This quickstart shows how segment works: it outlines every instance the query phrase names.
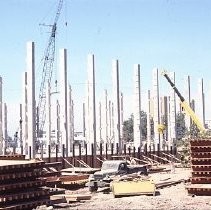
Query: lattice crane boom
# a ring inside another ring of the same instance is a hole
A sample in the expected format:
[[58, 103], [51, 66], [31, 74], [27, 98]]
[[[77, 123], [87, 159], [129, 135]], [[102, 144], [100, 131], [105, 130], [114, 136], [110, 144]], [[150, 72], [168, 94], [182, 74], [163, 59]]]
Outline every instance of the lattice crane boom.
[[46, 114], [45, 108], [46, 106], [46, 91], [48, 82], [50, 83], [51, 81], [53, 69], [54, 62], [55, 56], [55, 40], [57, 27], [57, 23], [59, 18], [63, 3], [63, 0], [59, 0], [59, 2], [56, 14], [53, 25], [49, 25], [52, 27], [51, 34], [49, 38], [47, 46], [45, 50], [44, 59], [44, 61], [42, 73], [42, 78], [39, 93], [39, 97], [37, 115], [37, 135], [38, 139], [42, 134], [43, 129], [45, 124]]

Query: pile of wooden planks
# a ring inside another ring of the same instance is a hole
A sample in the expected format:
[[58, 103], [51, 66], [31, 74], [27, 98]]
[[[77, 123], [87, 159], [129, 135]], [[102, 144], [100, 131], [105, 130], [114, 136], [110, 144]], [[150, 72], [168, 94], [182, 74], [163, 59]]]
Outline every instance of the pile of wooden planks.
[[45, 163], [44, 167], [43, 168], [43, 174], [42, 176], [45, 180], [46, 178], [46, 186], [51, 187], [53, 187], [68, 188], [68, 189], [77, 187], [84, 186], [87, 181], [88, 183], [88, 180], [89, 174], [81, 173], [69, 172], [61, 172], [60, 168], [62, 167], [61, 162], [53, 162], [51, 163]]
[[192, 170], [191, 185], [187, 186], [186, 189], [187, 189], [189, 194], [200, 195], [211, 195], [211, 141], [210, 137], [205, 139], [192, 139], [190, 140], [191, 152], [191, 160]]
[[49, 190], [42, 187], [45, 185], [45, 180], [41, 180], [40, 178], [42, 174], [42, 169], [44, 165], [44, 161], [28, 160], [4, 160], [6, 159], [0, 161], [0, 209], [8, 210], [19, 209], [31, 209], [35, 208], [40, 205], [45, 205], [50, 203], [50, 199]]
[[10, 154], [8, 155], [1, 155], [0, 158], [2, 160], [25, 160], [25, 155], [17, 154]]
[[43, 169], [42, 178], [46, 180], [46, 186], [49, 187], [54, 187], [60, 185], [61, 183], [60, 179], [61, 173], [60, 171], [62, 164], [61, 162], [54, 162], [50, 163], [45, 163], [43, 167]]

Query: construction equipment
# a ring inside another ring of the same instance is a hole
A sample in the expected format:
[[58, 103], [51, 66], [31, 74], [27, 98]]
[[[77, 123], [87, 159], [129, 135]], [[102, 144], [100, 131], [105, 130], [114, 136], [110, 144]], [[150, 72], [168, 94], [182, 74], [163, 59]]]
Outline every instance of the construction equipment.
[[158, 125], [157, 129], [160, 134], [163, 134], [165, 129], [166, 129], [166, 126], [163, 124], [158, 124]]
[[196, 125], [199, 130], [200, 130], [203, 134], [206, 130], [204, 126], [198, 117], [189, 105], [185, 100], [184, 98], [176, 87], [174, 83], [171, 80], [165, 71], [163, 71], [162, 74], [167, 80], [171, 86], [172, 87], [179, 98], [181, 102], [181, 105], [184, 110], [191, 118]]
[[98, 187], [105, 187], [109, 186], [110, 182], [117, 176], [125, 174], [131, 174], [138, 173], [146, 175], [148, 174], [146, 165], [131, 165], [125, 160], [105, 160], [102, 165], [101, 170], [94, 173], [89, 176], [89, 181], [87, 184], [87, 185], [89, 188], [90, 192], [92, 192], [97, 191]]
[[47, 25], [51, 27], [51, 32], [50, 36], [44, 56], [44, 61], [42, 73], [42, 77], [39, 94], [38, 108], [37, 125], [37, 136], [38, 138], [42, 137], [44, 125], [45, 123], [46, 114], [45, 110], [46, 102], [46, 94], [47, 84], [51, 82], [52, 73], [53, 71], [53, 67], [55, 55], [55, 40], [57, 27], [57, 23], [59, 18], [63, 3], [63, 0], [60, 0], [58, 6], [56, 14], [53, 25]]
[[110, 187], [114, 197], [116, 198], [121, 196], [136, 195], [146, 194], [150, 194], [154, 196], [156, 192], [156, 187], [154, 181], [150, 179], [133, 178], [128, 180], [129, 179], [116, 180], [112, 182]]

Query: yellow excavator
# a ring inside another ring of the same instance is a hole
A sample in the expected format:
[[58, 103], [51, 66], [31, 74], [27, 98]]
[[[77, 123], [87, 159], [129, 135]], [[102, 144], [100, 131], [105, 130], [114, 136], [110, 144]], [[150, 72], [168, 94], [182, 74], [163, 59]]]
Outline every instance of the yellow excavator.
[[179, 98], [181, 102], [181, 105], [184, 110], [186, 114], [188, 114], [196, 125], [198, 129], [199, 129], [201, 133], [205, 133], [206, 130], [204, 126], [201, 122], [197, 115], [195, 113], [189, 105], [185, 100], [184, 98], [178, 90], [175, 85], [171, 80], [167, 74], [166, 71], [163, 71], [162, 74], [167, 80], [171, 86], [172, 87]]

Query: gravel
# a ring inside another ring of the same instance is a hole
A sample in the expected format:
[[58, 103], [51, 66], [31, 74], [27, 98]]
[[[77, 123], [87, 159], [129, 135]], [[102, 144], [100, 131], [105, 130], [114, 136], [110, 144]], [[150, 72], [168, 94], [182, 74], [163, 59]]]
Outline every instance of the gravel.
[[[118, 198], [114, 198], [112, 192], [106, 194], [98, 190], [98, 192], [92, 194], [91, 200], [81, 202], [71, 203], [69, 208], [65, 209], [76, 209], [80, 210], [85, 209], [99, 209], [125, 209], [123, 210], [130, 209], [158, 209], [162, 210], [171, 209], [185, 209], [195, 210], [199, 209], [204, 210], [211, 209], [211, 201], [210, 196], [198, 196], [188, 195], [187, 191], [184, 187], [189, 183], [182, 182], [182, 183], [156, 190], [156, 196], [147, 195], [131, 196], [126, 196]], [[157, 183], [161, 182], [165, 180], [171, 180], [188, 179], [191, 175], [190, 169], [176, 168], [174, 173], [156, 173], [149, 176]], [[73, 192], [76, 193], [88, 193], [88, 188], [83, 188]]]

